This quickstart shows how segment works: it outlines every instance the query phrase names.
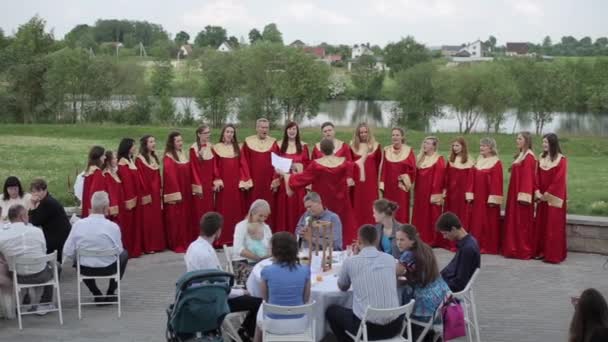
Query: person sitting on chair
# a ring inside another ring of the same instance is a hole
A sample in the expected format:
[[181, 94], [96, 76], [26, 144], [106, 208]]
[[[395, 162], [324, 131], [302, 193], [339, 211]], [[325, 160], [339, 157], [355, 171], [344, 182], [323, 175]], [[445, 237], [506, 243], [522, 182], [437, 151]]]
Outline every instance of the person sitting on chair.
[[[342, 250], [342, 224], [339, 216], [323, 206], [322, 200], [319, 194], [315, 192], [310, 192], [305, 195], [303, 200], [306, 211], [301, 217], [295, 229], [296, 234], [302, 242], [302, 246], [307, 248], [309, 247], [303, 239], [308, 228], [312, 221], [326, 221], [332, 223], [333, 237], [333, 250], [338, 251]], [[313, 236], [313, 243], [315, 243], [321, 237], [317, 236]]]
[[[91, 208], [90, 215], [76, 222], [69, 235], [64, 245], [63, 254], [73, 260], [77, 259], [77, 250], [82, 249], [96, 251], [115, 249], [119, 252], [120, 274], [121, 280], [124, 274], [128, 259], [128, 252], [123, 248], [120, 229], [117, 224], [105, 218], [109, 208], [109, 197], [106, 191], [96, 191], [91, 198]], [[80, 258], [80, 273], [85, 276], [109, 276], [117, 273], [117, 265], [114, 256], [102, 256], [98, 257], [84, 256]], [[117, 298], [115, 294], [118, 285], [115, 280], [111, 278], [105, 297], [96, 285], [95, 279], [84, 279], [83, 281], [95, 298], [95, 303], [116, 302]]]
[[[213, 212], [207, 212], [202, 217], [200, 221], [200, 234], [199, 238], [191, 243], [188, 248], [184, 257], [186, 268], [188, 272], [197, 270], [210, 269], [221, 269], [218, 257], [213, 247], [213, 243], [220, 237], [223, 223], [223, 218], [219, 213]], [[243, 323], [243, 327], [238, 332], [243, 341], [250, 341], [255, 334], [256, 320], [256, 316], [259, 308], [262, 302], [261, 298], [249, 296], [245, 290], [233, 289], [229, 296], [228, 303], [231, 312], [247, 311], [246, 317]]]
[[[41, 229], [32, 225], [28, 224], [28, 214], [26, 209], [23, 205], [17, 204], [9, 207], [7, 217], [10, 224], [0, 228], [0, 252], [10, 263], [10, 259], [19, 257], [32, 258], [42, 257], [46, 256], [46, 242], [43, 233]], [[47, 263], [42, 263], [38, 265], [18, 265], [16, 270], [18, 282], [22, 284], [35, 284], [49, 282], [53, 277], [53, 270]], [[44, 287], [39, 306], [32, 308], [42, 314], [49, 310], [54, 310], [55, 306], [52, 304], [53, 286], [49, 285]], [[29, 304], [29, 294], [24, 299], [24, 304]]]

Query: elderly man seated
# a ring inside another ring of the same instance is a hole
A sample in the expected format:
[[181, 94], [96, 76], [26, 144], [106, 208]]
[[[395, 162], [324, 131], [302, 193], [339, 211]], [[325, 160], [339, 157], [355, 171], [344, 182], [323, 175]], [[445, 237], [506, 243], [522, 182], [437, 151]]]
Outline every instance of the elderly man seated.
[[[76, 260], [77, 249], [83, 249], [97, 251], [117, 249], [119, 253], [120, 271], [120, 279], [124, 274], [128, 258], [128, 252], [123, 248], [120, 229], [117, 224], [105, 218], [109, 205], [109, 197], [106, 191], [99, 191], [94, 193], [91, 199], [91, 210], [89, 216], [76, 222], [73, 227], [65, 243], [63, 251], [64, 256]], [[116, 258], [112, 256], [92, 257], [80, 257], [81, 274], [87, 276], [110, 276], [117, 272]], [[117, 301], [115, 294], [117, 287], [117, 282], [111, 278], [105, 297], [98, 288], [94, 279], [84, 279], [84, 283], [95, 297], [94, 301], [100, 303]]]
[[[26, 209], [23, 205], [18, 204], [10, 207], [8, 211], [8, 219], [10, 223], [0, 229], [0, 253], [8, 260], [18, 257], [33, 258], [41, 257], [45, 256], [47, 251], [45, 238], [41, 229], [32, 225], [28, 224], [28, 213]], [[16, 269], [18, 282], [24, 284], [33, 284], [44, 283], [52, 279], [53, 275], [52, 268], [44, 262], [38, 265], [27, 265], [19, 266], [18, 264]], [[46, 313], [46, 310], [52, 310], [56, 307], [52, 304], [53, 286], [45, 286], [40, 301], [40, 305], [31, 308], [42, 314]], [[29, 304], [29, 294], [24, 299], [24, 304]]]
[[[306, 211], [301, 217], [295, 229], [296, 235], [298, 235], [301, 242], [305, 233], [312, 221], [327, 221], [332, 223], [333, 233], [333, 250], [342, 250], [342, 224], [339, 216], [333, 212], [327, 209], [323, 205], [322, 200], [319, 194], [315, 192], [311, 192], [306, 194], [303, 200]], [[313, 244], [317, 243], [319, 236], [313, 236]], [[302, 242], [304, 247], [308, 247], [306, 242]]]

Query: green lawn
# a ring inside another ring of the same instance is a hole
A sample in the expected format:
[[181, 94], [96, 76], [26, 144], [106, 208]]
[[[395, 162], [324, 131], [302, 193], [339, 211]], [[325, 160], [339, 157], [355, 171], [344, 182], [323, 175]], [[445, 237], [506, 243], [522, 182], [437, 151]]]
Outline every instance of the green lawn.
[[[0, 125], [0, 183], [9, 175], [16, 175], [27, 184], [33, 177], [45, 177], [49, 182], [51, 192], [66, 205], [73, 205], [77, 202], [68, 190], [68, 179], [73, 180], [75, 175], [85, 168], [87, 150], [93, 145], [98, 144], [110, 149], [116, 149], [121, 138], [130, 137], [137, 139], [144, 134], [153, 134], [158, 138], [157, 148], [162, 152], [167, 134], [174, 128], [154, 126], [149, 127], [88, 124], [84, 125]], [[569, 196], [568, 209], [570, 213], [589, 215], [608, 215], [608, 196], [606, 185], [608, 181], [608, 139], [600, 137], [579, 137], [570, 136], [561, 138], [564, 152], [569, 158]], [[501, 158], [505, 166], [505, 194], [508, 186], [508, 167], [513, 157], [515, 136], [507, 134], [492, 135], [497, 141]], [[438, 133], [441, 153], [447, 154], [449, 143], [457, 134]], [[408, 143], [417, 150], [426, 133], [413, 131], [408, 133]], [[305, 129], [302, 133], [304, 141], [311, 143], [319, 140], [320, 132], [316, 129]], [[473, 154], [477, 155], [478, 143], [483, 134], [471, 134], [466, 137]], [[194, 141], [194, 127], [180, 127], [179, 129], [184, 135], [187, 147]], [[383, 145], [390, 141], [390, 131], [386, 129], [377, 129], [374, 134]], [[338, 137], [343, 140], [350, 140], [353, 129], [339, 128]], [[240, 142], [246, 136], [254, 133], [254, 129], [243, 129], [238, 132]], [[212, 140], [217, 141], [220, 129], [213, 129]], [[540, 150], [540, 138], [534, 140], [536, 152]], [[278, 137], [282, 133], [276, 129], [271, 135]]]

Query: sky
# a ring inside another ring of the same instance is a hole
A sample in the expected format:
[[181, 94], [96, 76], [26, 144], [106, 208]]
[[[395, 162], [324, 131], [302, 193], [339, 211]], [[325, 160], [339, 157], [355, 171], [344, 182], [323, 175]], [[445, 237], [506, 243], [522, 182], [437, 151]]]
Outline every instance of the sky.
[[0, 6], [0, 26], [6, 34], [13, 34], [19, 26], [36, 14], [47, 20], [47, 27], [53, 30], [56, 38], [61, 38], [77, 24], [93, 25], [97, 18], [143, 20], [160, 24], [173, 36], [181, 30], [188, 32], [193, 40], [197, 33], [208, 25], [220, 25], [227, 29], [229, 35], [247, 38], [248, 33], [253, 27], [261, 31], [266, 24], [273, 22], [277, 24], [286, 44], [298, 39], [310, 45], [326, 42], [332, 44], [350, 44], [370, 43], [382, 46], [410, 35], [428, 46], [449, 45], [458, 45], [479, 39], [486, 40], [490, 34], [496, 37], [499, 45], [509, 42], [527, 41], [541, 43], [543, 38], [549, 34], [555, 43], [563, 36], [572, 35], [578, 39], [589, 35], [593, 40], [601, 36], [608, 36], [608, 24], [605, 19], [608, 8], [608, 0], [323, 0], [130, 0], [26, 0], [14, 1], [2, 0]]

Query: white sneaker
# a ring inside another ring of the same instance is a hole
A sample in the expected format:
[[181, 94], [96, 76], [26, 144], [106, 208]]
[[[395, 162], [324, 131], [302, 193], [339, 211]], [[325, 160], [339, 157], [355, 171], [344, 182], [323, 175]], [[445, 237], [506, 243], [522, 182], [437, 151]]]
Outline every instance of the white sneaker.
[[56, 309], [55, 305], [51, 303], [47, 304], [39, 304], [37, 307], [38, 312], [36, 312], [37, 315], [42, 316], [46, 315], [48, 312]]

